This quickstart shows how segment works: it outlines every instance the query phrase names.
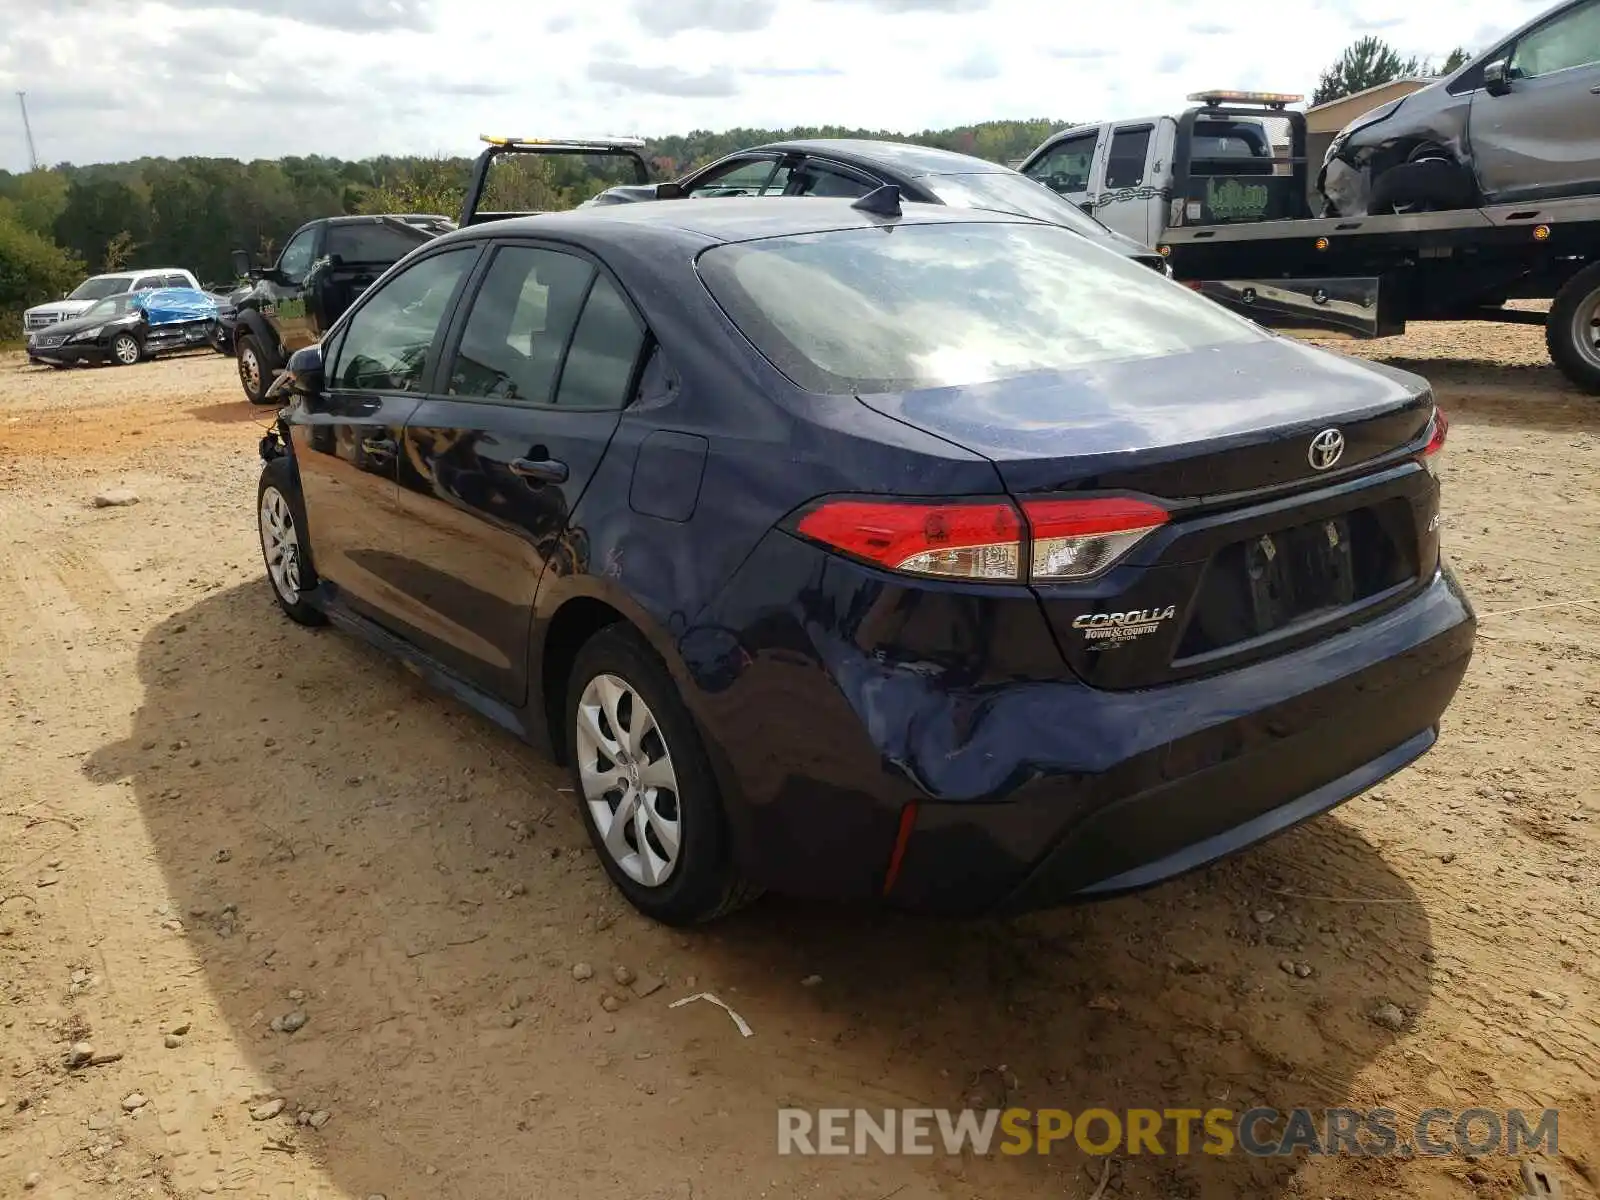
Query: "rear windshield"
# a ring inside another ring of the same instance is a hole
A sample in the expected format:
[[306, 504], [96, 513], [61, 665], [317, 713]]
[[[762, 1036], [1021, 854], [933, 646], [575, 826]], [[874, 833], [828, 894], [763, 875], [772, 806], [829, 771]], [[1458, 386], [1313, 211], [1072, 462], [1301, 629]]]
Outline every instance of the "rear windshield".
[[1263, 127], [1256, 123], [1213, 120], [1196, 120], [1191, 143], [1191, 155], [1196, 158], [1272, 158]]
[[1040, 183], [1019, 173], [1001, 172], [986, 172], [928, 176], [919, 180], [945, 205], [1021, 215], [1076, 229], [1090, 236], [1106, 237], [1106, 228], [1076, 205]]
[[1266, 337], [1258, 327], [1139, 264], [1058, 227], [1019, 223], [941, 223], [840, 230], [713, 247], [699, 257], [700, 272], [711, 292], [754, 345], [801, 389], [822, 394], [872, 393], [975, 384], [1037, 372], [1067, 370], [1102, 361], [1153, 358]]

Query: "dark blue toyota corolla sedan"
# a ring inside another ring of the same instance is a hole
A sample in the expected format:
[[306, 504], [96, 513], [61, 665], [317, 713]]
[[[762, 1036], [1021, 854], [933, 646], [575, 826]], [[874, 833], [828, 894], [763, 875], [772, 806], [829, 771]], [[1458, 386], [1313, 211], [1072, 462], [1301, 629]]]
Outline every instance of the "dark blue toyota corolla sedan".
[[280, 606], [301, 623], [333, 622], [407, 660], [439, 686], [570, 765], [580, 810], [605, 869], [633, 905], [667, 923], [707, 920], [765, 888], [956, 913], [1014, 911], [1139, 888], [1208, 862], [1335, 806], [1425, 753], [1469, 661], [1472, 609], [1440, 557], [1438, 464], [1447, 426], [1424, 380], [1276, 338], [1138, 264], [1063, 229], [1019, 217], [907, 204], [879, 192], [859, 200], [725, 199], [598, 208], [466, 227], [423, 246], [385, 274], [279, 384], [289, 401], [264, 444], [258, 519], [268, 574]]

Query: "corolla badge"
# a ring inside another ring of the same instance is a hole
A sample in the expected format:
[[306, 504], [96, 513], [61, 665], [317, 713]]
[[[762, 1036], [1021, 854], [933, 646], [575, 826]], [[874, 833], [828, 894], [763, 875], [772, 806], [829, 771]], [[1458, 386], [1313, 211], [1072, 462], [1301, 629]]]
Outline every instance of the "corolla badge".
[[1104, 648], [1110, 645], [1122, 644], [1154, 632], [1176, 616], [1176, 606], [1169, 606], [1119, 612], [1104, 612], [1080, 615], [1072, 621], [1073, 628], [1080, 631], [1093, 648]]
[[1308, 451], [1308, 460], [1313, 469], [1320, 471], [1330, 469], [1340, 461], [1345, 448], [1345, 438], [1338, 428], [1329, 428], [1318, 433], [1311, 441]]

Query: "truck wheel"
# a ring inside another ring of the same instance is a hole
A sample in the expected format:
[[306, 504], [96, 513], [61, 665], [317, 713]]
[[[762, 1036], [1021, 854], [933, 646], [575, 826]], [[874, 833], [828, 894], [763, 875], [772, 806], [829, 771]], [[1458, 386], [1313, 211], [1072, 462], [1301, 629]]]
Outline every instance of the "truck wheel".
[[254, 333], [242, 332], [236, 335], [236, 355], [241, 383], [249, 403], [264, 404], [266, 393], [282, 364], [273, 350], [263, 346]]
[[1368, 205], [1368, 215], [1381, 215], [1453, 210], [1473, 207], [1475, 196], [1472, 180], [1465, 170], [1457, 164], [1444, 158], [1427, 157], [1395, 166], [1382, 173], [1375, 182]]
[[1546, 323], [1546, 342], [1552, 361], [1572, 383], [1588, 393], [1600, 395], [1600, 262], [1587, 267], [1568, 280], [1554, 298]]

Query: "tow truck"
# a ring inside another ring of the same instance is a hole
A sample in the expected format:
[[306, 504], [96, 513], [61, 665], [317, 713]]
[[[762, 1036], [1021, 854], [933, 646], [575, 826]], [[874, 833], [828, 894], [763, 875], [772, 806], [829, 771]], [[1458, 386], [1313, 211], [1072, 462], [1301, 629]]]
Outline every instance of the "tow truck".
[[[1600, 195], [1475, 208], [1342, 218], [1311, 215], [1305, 116], [1286, 107], [1300, 98], [1283, 94], [1216, 91], [1191, 95], [1201, 105], [1181, 118], [1172, 157], [1173, 182], [1166, 202], [1164, 227], [1152, 241], [1169, 262], [1175, 279], [1268, 327], [1295, 332], [1374, 338], [1402, 334], [1411, 320], [1474, 320], [1543, 325], [1550, 359], [1573, 384], [1600, 396]], [[1265, 111], [1288, 121], [1288, 155], [1274, 154], [1272, 172], [1220, 181], [1209, 163], [1195, 159], [1182, 127], [1198, 120], [1258, 115]], [[1506, 307], [1517, 300], [1551, 300], [1549, 313]], [[1228, 200], [1219, 212], [1214, 202], [1220, 194]]]

